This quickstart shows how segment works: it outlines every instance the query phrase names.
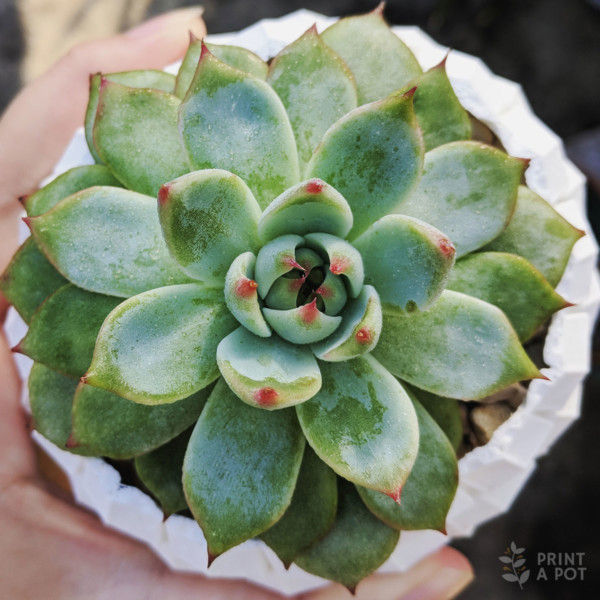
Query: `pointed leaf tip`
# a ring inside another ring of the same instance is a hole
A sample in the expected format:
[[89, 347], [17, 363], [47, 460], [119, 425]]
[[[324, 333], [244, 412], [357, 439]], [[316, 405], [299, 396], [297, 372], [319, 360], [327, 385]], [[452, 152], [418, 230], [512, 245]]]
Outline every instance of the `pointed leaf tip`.
[[17, 199], [20, 204], [25, 207], [26, 206], [26, 202], [30, 195], [31, 194], [23, 194], [25, 195], [20, 195]]
[[33, 217], [31, 217], [25, 216], [27, 217], [22, 217], [22, 221], [26, 224], [29, 229], [31, 230], [31, 222]]
[[444, 57], [438, 64], [433, 67], [433, 69], [445, 69], [447, 61], [447, 60], [452, 49], [448, 49]]
[[308, 181], [305, 188], [307, 193], [312, 194], [317, 194], [321, 193], [325, 184], [321, 179], [315, 178]]
[[385, 492], [386, 495], [392, 499], [395, 503], [399, 505], [401, 504], [401, 500], [402, 486], [396, 489], [396, 490], [388, 492]]
[[316, 297], [308, 304], [306, 304], [301, 307], [299, 312], [302, 319], [305, 323], [313, 323], [320, 313], [317, 307], [317, 299]]
[[402, 97], [408, 99], [413, 98], [414, 95], [417, 89], [417, 86], [413, 86], [413, 87], [404, 93], [403, 92]]
[[551, 381], [551, 378], [540, 372], [539, 374], [533, 377], [533, 379], [539, 379], [549, 381]]
[[72, 432], [71, 433], [65, 443], [65, 447], [68, 448], [76, 448], [76, 447], [80, 446], [79, 442], [75, 439]]
[[167, 203], [171, 188], [171, 185], [168, 183], [162, 186], [159, 190], [158, 195], [158, 201], [159, 205], [163, 206]]
[[313, 34], [318, 35], [317, 25], [316, 22], [309, 27], [305, 33], [306, 34]]
[[216, 558], [218, 558], [219, 555], [218, 554], [214, 554], [209, 551], [207, 553], [207, 568], [210, 568]]
[[516, 157], [515, 158], [522, 163], [523, 167], [523, 171], [524, 171], [528, 168], [532, 158]]
[[447, 533], [447, 529], [445, 526], [440, 528], [436, 530], [445, 536], [449, 535]]
[[11, 352], [16, 353], [23, 353], [22, 350], [21, 346], [22, 340], [21, 341], [11, 348]]
[[386, 6], [386, 2], [382, 0], [371, 12], [371, 14], [376, 15], [383, 16], [384, 11]]
[[200, 57], [200, 61], [208, 55], [211, 55], [212, 57], [212, 54], [206, 44], [202, 40], [201, 52]]

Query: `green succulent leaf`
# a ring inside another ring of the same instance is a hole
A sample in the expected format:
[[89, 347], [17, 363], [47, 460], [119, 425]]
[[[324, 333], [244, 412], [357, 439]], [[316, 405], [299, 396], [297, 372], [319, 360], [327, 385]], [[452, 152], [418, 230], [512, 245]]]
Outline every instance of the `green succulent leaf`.
[[298, 277], [279, 277], [272, 285], [265, 299], [265, 303], [270, 309], [285, 310], [296, 308], [299, 291], [306, 280], [305, 275]]
[[297, 347], [274, 336], [267, 338], [257, 337], [241, 326], [222, 340], [217, 349], [217, 363], [223, 377], [233, 392], [242, 400], [250, 405], [270, 410], [283, 408], [303, 402], [316, 394], [321, 386], [321, 375], [316, 360], [308, 348]]
[[333, 274], [329, 269], [325, 274], [325, 278], [321, 284], [314, 292], [322, 299], [325, 309], [326, 315], [337, 315], [346, 304], [348, 296], [345, 286], [341, 277]]
[[220, 168], [230, 171], [241, 177], [249, 186], [262, 208], [266, 207], [272, 199], [299, 180], [298, 159], [293, 132], [281, 100], [268, 84], [261, 80], [228, 66], [207, 51], [202, 54], [193, 80], [179, 110], [179, 123], [184, 145], [194, 169]]
[[[351, 239], [363, 232], [369, 225], [381, 217], [396, 210], [413, 189], [418, 181], [423, 163], [423, 141], [414, 111], [411, 92], [404, 94], [396, 93], [381, 101], [357, 108], [338, 121], [329, 129], [312, 157], [308, 167], [308, 175], [322, 179], [337, 189], [347, 200], [352, 210], [354, 222], [350, 235]], [[385, 61], [393, 62], [388, 56]]]
[[293, 234], [302, 235], [313, 232], [324, 232], [338, 237], [345, 238], [352, 226], [353, 221], [352, 212], [344, 197], [332, 187], [319, 179], [312, 179], [300, 183], [287, 190], [270, 203], [261, 216], [258, 226], [258, 232], [262, 239], [267, 241], [285, 234]]
[[100, 88], [98, 108], [93, 129], [93, 143], [100, 157], [118, 179], [128, 188], [141, 193], [156, 196], [161, 185], [189, 171], [189, 163], [180, 139], [177, 122], [180, 100], [171, 94], [153, 89], [129, 87], [103, 79]]
[[415, 78], [405, 86], [404, 91], [417, 87], [414, 97], [414, 105], [416, 116], [422, 131], [426, 151], [450, 142], [471, 139], [471, 122], [467, 111], [463, 108], [455, 94], [446, 72], [446, 57], [441, 63]]
[[409, 397], [397, 380], [369, 355], [351, 360], [337, 363], [320, 362], [323, 381], [321, 391], [312, 398], [296, 407], [300, 424], [308, 442], [322, 460], [328, 464], [337, 474], [357, 484], [383, 492], [397, 499], [416, 459], [419, 439], [417, 418]]
[[382, 311], [380, 298], [374, 287], [365, 284], [358, 297], [349, 303], [342, 314], [342, 322], [335, 332], [328, 338], [312, 346], [313, 351], [319, 359], [333, 362], [344, 361], [361, 355], [371, 351], [377, 344], [382, 329]]
[[213, 382], [219, 375], [216, 359], [216, 349], [220, 340], [236, 328], [237, 323], [225, 305], [219, 292], [208, 290], [197, 284], [183, 284], [151, 290], [122, 302], [107, 318], [98, 336], [92, 362], [85, 378], [87, 383], [116, 393], [135, 402], [151, 405], [168, 403], [183, 399]]
[[287, 569], [297, 556], [323, 537], [330, 529], [335, 519], [337, 510], [337, 479], [335, 474], [326, 464], [321, 461], [310, 447], [306, 446], [300, 470], [291, 503], [282, 517], [269, 529], [259, 536], [274, 551], [284, 564]]
[[256, 259], [255, 272], [255, 276], [258, 287], [258, 294], [264, 299], [275, 281], [275, 280], [295, 268], [301, 269], [301, 265], [296, 261], [295, 248], [304, 242], [300, 236], [290, 234], [279, 237], [263, 246], [260, 250]]
[[98, 332], [107, 315], [119, 304], [120, 299], [85, 291], [71, 284], [66, 284], [50, 296], [33, 316], [27, 333], [15, 349], [50, 368], [66, 375], [78, 378], [84, 374], [89, 366]]
[[162, 186], [159, 193], [158, 212], [165, 239], [171, 253], [188, 275], [209, 285], [221, 286], [234, 257], [247, 250], [257, 250], [257, 224], [260, 217], [260, 209], [249, 188], [240, 178], [229, 172], [216, 169], [207, 169], [186, 174]]
[[362, 256], [366, 275], [365, 280], [376, 287], [383, 304], [402, 310], [423, 310], [439, 297], [445, 286], [454, 261], [455, 250], [449, 239], [437, 229], [422, 221], [400, 215], [387, 215], [373, 224], [353, 243]]
[[357, 92], [354, 77], [346, 64], [331, 48], [324, 43], [313, 26], [300, 37], [280, 51], [270, 64], [267, 80], [280, 97], [287, 111], [296, 139], [301, 167], [305, 168], [314, 150], [329, 127], [335, 122], [357, 106]]
[[95, 186], [106, 186], [121, 187], [121, 183], [114, 177], [109, 169], [102, 165], [86, 165], [73, 168], [58, 176], [45, 186], [26, 198], [24, 205], [29, 217], [42, 215], [50, 210], [66, 197], [85, 189]]
[[557, 212], [543, 199], [525, 186], [519, 186], [516, 208], [507, 228], [484, 249], [488, 250], [513, 253], [525, 258], [539, 270], [553, 287], [557, 285], [563, 274], [574, 244], [585, 233], [572, 225]]
[[458, 258], [483, 246], [501, 233], [509, 221], [514, 209], [519, 185], [526, 164], [523, 160], [511, 157], [497, 149], [478, 142], [463, 141], [446, 144], [428, 152], [425, 156], [424, 170], [418, 187], [415, 192], [402, 203], [397, 212], [423, 220], [444, 232], [453, 242]]
[[329, 264], [329, 270], [335, 275], [342, 275], [347, 281], [351, 297], [357, 297], [362, 288], [364, 280], [364, 271], [362, 259], [360, 253], [349, 243], [337, 237], [327, 233], [310, 233], [304, 238], [308, 246], [327, 255]]
[[378, 100], [399, 89], [422, 72], [419, 64], [409, 48], [394, 34], [382, 16], [382, 10], [377, 9], [367, 14], [340, 19], [323, 32], [322, 39], [328, 45], [344, 60], [354, 74], [357, 84], [359, 105]]
[[295, 563], [304, 570], [315, 575], [341, 583], [353, 592], [360, 581], [372, 573], [385, 562], [396, 546], [400, 535], [398, 531], [388, 526], [378, 519], [365, 507], [353, 485], [339, 478], [337, 517], [332, 527], [325, 537], [296, 558]]
[[[252, 52], [244, 48], [236, 46], [205, 43], [206, 47], [216, 58], [230, 66], [263, 80], [267, 78], [268, 65], [262, 59]], [[192, 39], [177, 74], [175, 88], [175, 95], [180, 98], [184, 98], [194, 77], [202, 52], [202, 40]]]
[[156, 199], [116, 187], [94, 187], [69, 196], [48, 213], [28, 219], [29, 226], [40, 248], [62, 275], [77, 286], [90, 291], [123, 297], [127, 297], [162, 286], [189, 281], [169, 253], [163, 238], [156, 209]]
[[145, 487], [149, 489], [152, 494], [159, 502], [163, 511], [166, 516], [188, 509], [183, 489], [182, 480], [182, 470], [184, 457], [192, 430], [189, 428], [169, 442], [145, 454], [136, 457], [134, 462], [136, 473]]
[[412, 399], [419, 425], [419, 449], [416, 461], [403, 489], [400, 505], [384, 494], [365, 488], [358, 488], [359, 493], [369, 510], [386, 524], [400, 530], [436, 529], [445, 533], [445, 524], [447, 515], [455, 495], [458, 483], [458, 468], [456, 454], [450, 442], [442, 430], [413, 395]]
[[90, 76], [89, 87], [89, 98], [85, 116], [84, 130], [87, 143], [89, 149], [96, 162], [101, 162], [101, 159], [94, 145], [93, 134], [93, 129], [98, 107], [101, 83], [103, 78], [109, 81], [134, 88], [148, 88], [160, 90], [165, 92], [172, 93], [175, 87], [175, 77], [171, 74], [158, 70], [135, 70], [130, 71], [105, 74], [97, 73]]
[[450, 275], [448, 288], [480, 299], [499, 307], [507, 316], [522, 341], [529, 339], [542, 324], [555, 312], [569, 305], [552, 287], [538, 270], [527, 260], [517, 255], [500, 252], [480, 252], [466, 257], [458, 261]]
[[34, 428], [59, 448], [79, 455], [94, 454], [84, 448], [67, 446], [72, 428], [71, 414], [74, 394], [78, 384], [77, 380], [54, 371], [39, 363], [33, 363], [28, 382], [29, 399]]
[[540, 373], [524, 351], [515, 332], [503, 312], [496, 307], [481, 300], [460, 293], [445, 290], [435, 304], [426, 311], [409, 313], [384, 309], [383, 328], [379, 342], [372, 354], [394, 375], [420, 388], [445, 397], [460, 399], [479, 399], [498, 391], [517, 381], [539, 377]]
[[221, 379], [217, 384], [192, 434], [185, 457], [183, 469], [183, 485], [189, 507], [202, 529], [208, 544], [209, 560], [238, 544], [263, 532], [280, 519], [290, 504], [302, 460], [305, 442], [292, 410], [266, 411], [249, 406], [239, 400]]
[[77, 389], [73, 403], [72, 420], [73, 427], [71, 441], [78, 448], [92, 451], [95, 456], [105, 456], [116, 459], [129, 459], [148, 452], [163, 445], [196, 422], [206, 402], [212, 387], [205, 388], [176, 403], [159, 406], [149, 406], [136, 403], [105, 390], [80, 383]]
[[257, 283], [253, 280], [256, 260], [255, 254], [249, 252], [245, 252], [234, 259], [228, 271], [225, 279], [224, 296], [227, 307], [240, 324], [256, 335], [262, 337], [267, 337], [271, 335], [271, 331], [262, 314], [257, 294]]
[[13, 305], [22, 318], [29, 323], [34, 313], [46, 298], [68, 282], [60, 275], [39, 249], [34, 239], [30, 236], [21, 246], [14, 255], [6, 269], [0, 277], [0, 290], [9, 303]]

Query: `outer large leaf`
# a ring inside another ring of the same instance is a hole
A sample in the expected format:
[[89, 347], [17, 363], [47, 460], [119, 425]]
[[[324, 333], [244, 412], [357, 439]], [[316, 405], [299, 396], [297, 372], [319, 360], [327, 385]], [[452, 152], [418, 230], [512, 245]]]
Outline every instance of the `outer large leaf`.
[[408, 396], [398, 381], [370, 356], [370, 354], [353, 360], [335, 363], [320, 363], [323, 381], [321, 392], [296, 408], [300, 423], [309, 443], [322, 460], [341, 476], [360, 485], [385, 492], [397, 499], [415, 461], [418, 447], [418, 424], [414, 409]]
[[182, 399], [205, 387], [217, 378], [216, 349], [220, 341], [238, 325], [225, 305], [219, 292], [208, 291], [197, 284], [184, 284], [156, 289], [135, 296], [120, 304], [107, 318], [99, 334], [91, 366], [86, 376], [87, 383], [112, 391], [141, 404], [162, 404]]
[[499, 252], [482, 252], [465, 257], [457, 263], [450, 276], [447, 288], [476, 297], [499, 307], [507, 316], [522, 341], [530, 338], [538, 328], [543, 323], [555, 312], [569, 305], [552, 287], [538, 270], [527, 260], [517, 255]]
[[191, 163], [196, 169], [219, 168], [228, 170], [240, 176], [250, 187], [262, 208], [266, 207], [271, 200], [299, 180], [298, 158], [292, 129], [283, 105], [275, 92], [265, 82], [222, 63], [206, 50], [202, 55], [192, 83], [181, 105], [179, 119], [183, 141]]
[[482, 246], [497, 236], [506, 226], [514, 210], [519, 183], [526, 164], [523, 160], [514, 158], [495, 148], [476, 142], [453, 142], [434, 149], [426, 154], [423, 175], [416, 191], [402, 203], [397, 212], [421, 219], [443, 231], [454, 243], [457, 258]]
[[72, 194], [93, 186], [121, 186], [120, 182], [114, 177], [109, 169], [102, 165], [86, 165], [73, 168], [58, 176], [45, 186], [27, 198], [24, 203], [28, 216], [37, 216], [50, 210], [63, 199]]
[[[327, 132], [321, 144], [316, 150], [308, 166], [309, 176], [319, 177], [334, 187], [346, 198], [353, 212], [354, 225], [349, 238], [356, 237], [377, 219], [397, 209], [403, 200], [413, 189], [418, 180], [423, 162], [423, 141], [414, 112], [411, 92], [406, 94], [393, 94], [384, 100], [355, 109], [332, 126]], [[384, 60], [392, 62], [387, 55]]]
[[28, 219], [28, 223], [37, 242], [45, 254], [61, 273], [77, 286], [92, 291], [116, 296], [127, 297], [153, 288], [189, 280], [170, 255], [163, 238], [156, 210], [156, 201], [150, 197], [114, 187], [94, 187], [68, 197], [47, 214]]
[[365, 270], [365, 279], [377, 289], [383, 303], [401, 310], [423, 309], [430, 305], [441, 293], [447, 281], [448, 274], [454, 263], [455, 250], [451, 242], [442, 232], [419, 220], [399, 215], [387, 215], [375, 223], [353, 243], [361, 254]]
[[287, 568], [299, 554], [321, 538], [329, 531], [335, 519], [337, 508], [337, 479], [335, 473], [324, 463], [320, 460], [311, 448], [307, 445], [291, 503], [281, 519], [259, 537], [272, 548]]
[[221, 341], [217, 349], [217, 362], [222, 375], [233, 392], [246, 403], [266, 409], [278, 409], [297, 404], [313, 396], [321, 388], [321, 375], [316, 361], [309, 349], [292, 345], [275, 336], [264, 338], [258, 337], [251, 333], [245, 327], [240, 327]]
[[135, 471], [142, 482], [159, 502], [165, 514], [169, 515], [187, 509], [187, 504], [183, 490], [182, 481], [182, 470], [184, 457], [192, 430], [191, 427], [166, 444], [150, 452], [135, 458]]
[[516, 208], [510, 222], [504, 231], [484, 249], [512, 253], [522, 256], [531, 262], [544, 276], [554, 288], [561, 279], [574, 243], [585, 233], [571, 225], [544, 200], [528, 188], [519, 186]]
[[354, 78], [348, 67], [340, 57], [321, 40], [314, 25], [299, 38], [283, 49], [270, 64], [267, 80], [280, 97], [287, 111], [296, 139], [301, 167], [305, 166], [326, 131], [332, 124], [357, 106], [357, 93]]
[[359, 104], [378, 100], [399, 89], [422, 71], [416, 59], [410, 50], [391, 30], [384, 20], [380, 8], [365, 15], [341, 19], [328, 28], [322, 35], [322, 40], [341, 56], [353, 72], [357, 83]]
[[[223, 62], [235, 68], [264, 80], [267, 74], [268, 66], [262, 59], [252, 52], [242, 47], [207, 43], [206, 46], [213, 55]], [[193, 37], [178, 72], [175, 87], [175, 95], [181, 99], [185, 96], [193, 79], [202, 51], [202, 41]]]
[[67, 283], [46, 300], [34, 315], [26, 335], [16, 348], [34, 360], [64, 374], [79, 377], [83, 375], [90, 364], [98, 331], [107, 315], [120, 303], [119, 299], [86, 291]]
[[80, 384], [74, 398], [72, 417], [73, 428], [71, 442], [83, 450], [90, 450], [96, 455], [119, 459], [126, 459], [146, 453], [164, 444], [195, 423], [213, 386], [205, 388], [187, 398], [176, 403], [160, 406], [148, 406], [132, 402], [117, 395], [88, 385]]
[[296, 558], [295, 562], [304, 570], [324, 578], [339, 582], [348, 588], [353, 592], [360, 581], [373, 572], [388, 558], [396, 546], [399, 538], [399, 532], [381, 522], [363, 504], [354, 486], [340, 479], [337, 517], [333, 527], [323, 539]]
[[39, 249], [33, 238], [29, 237], [22, 245], [14, 255], [10, 263], [0, 277], [0, 290], [5, 297], [15, 308], [26, 322], [30, 321], [34, 313], [43, 301], [60, 287], [67, 283], [66, 279], [55, 269]]
[[454, 141], [470, 139], [471, 135], [471, 122], [467, 112], [460, 103], [448, 79], [445, 66], [446, 57], [441, 63], [411, 81], [404, 89], [408, 90], [415, 86], [417, 87], [414, 98], [414, 104], [418, 122], [422, 130], [425, 144], [425, 150], [430, 150], [440, 145]]
[[150, 88], [172, 93], [175, 86], [175, 77], [171, 74], [158, 70], [136, 70], [107, 74], [96, 73], [90, 76], [89, 87], [89, 98], [85, 116], [85, 123], [84, 127], [86, 140], [90, 151], [96, 161], [101, 163], [101, 159], [94, 145], [93, 136], [93, 128], [96, 116], [99, 99], [99, 94], [102, 77], [109, 81], [135, 88]]
[[458, 468], [456, 454], [445, 434], [423, 407], [413, 396], [412, 400], [417, 414], [419, 425], [419, 451], [416, 461], [403, 489], [401, 503], [398, 504], [382, 493], [364, 488], [358, 488], [359, 494], [369, 509], [382, 521], [397, 529], [417, 530], [422, 529], [435, 529], [445, 532], [445, 521], [458, 486]]
[[187, 274], [210, 285], [222, 286], [227, 271], [236, 255], [248, 250], [257, 250], [257, 224], [260, 217], [260, 209], [249, 188], [238, 176], [224, 170], [208, 169], [187, 174], [164, 185], [159, 192], [159, 216], [164, 236], [170, 251]]
[[190, 439], [183, 466], [183, 483], [188, 504], [194, 516], [201, 526], [208, 544], [209, 560], [238, 544], [263, 532], [275, 523], [289, 506], [302, 460], [304, 440], [292, 410], [268, 411], [258, 410], [243, 403], [235, 396], [223, 381], [219, 381], [210, 397]]
[[475, 298], [451, 291], [444, 291], [436, 303], [428, 311], [409, 313], [389, 310], [385, 311], [382, 334], [373, 354], [388, 369], [395, 375], [418, 387], [445, 397], [461, 399], [475, 399], [482, 398], [515, 382], [541, 376], [525, 352], [504, 313], [492, 305]]
[[103, 79], [100, 88], [99, 102], [93, 132], [93, 142], [102, 160], [127, 188], [149, 195], [156, 195], [161, 185], [189, 171], [188, 160], [180, 139], [177, 124], [177, 113], [180, 103], [179, 99], [168, 93], [156, 90], [131, 88]]

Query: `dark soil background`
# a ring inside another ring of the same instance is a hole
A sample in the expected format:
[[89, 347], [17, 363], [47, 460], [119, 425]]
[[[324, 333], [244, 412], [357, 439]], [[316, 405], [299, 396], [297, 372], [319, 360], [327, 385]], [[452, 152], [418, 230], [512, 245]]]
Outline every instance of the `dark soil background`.
[[[385, 15], [393, 24], [417, 24], [442, 44], [480, 56], [494, 72], [522, 84], [535, 112], [565, 140], [569, 154], [590, 179], [589, 212], [597, 237], [600, 228], [600, 0], [390, 0]], [[594, 369], [586, 384], [582, 418], [567, 431], [547, 456], [539, 460], [539, 467], [508, 513], [482, 526], [472, 538], [453, 543], [469, 557], [475, 568], [477, 580], [462, 596], [463, 600], [506, 600], [515, 598], [577, 600], [600, 597], [600, 548], [597, 510], [600, 505], [600, 446], [598, 442], [598, 426], [600, 414], [600, 337], [597, 330], [594, 347]], [[373, 7], [375, 1], [339, 0], [205, 0], [207, 29], [213, 33], [240, 29], [264, 17], [276, 17], [303, 7], [331, 15], [365, 12]], [[511, 540], [525, 548], [529, 566], [533, 566], [537, 552], [584, 552], [585, 579], [577, 582], [528, 582], [523, 590], [501, 579], [501, 566], [497, 558]], [[0, 112], [19, 89], [19, 64], [24, 51], [24, 36], [15, 5], [11, 0], [0, 0]], [[148, 15], [193, 3], [179, 0], [151, 0]]]

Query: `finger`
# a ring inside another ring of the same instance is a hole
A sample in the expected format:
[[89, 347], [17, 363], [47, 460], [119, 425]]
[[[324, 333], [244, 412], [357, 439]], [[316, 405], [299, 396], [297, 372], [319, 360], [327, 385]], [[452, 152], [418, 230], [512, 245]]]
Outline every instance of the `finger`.
[[[404, 573], [398, 574], [381, 574], [371, 576], [359, 584], [354, 600], [449, 600], [456, 597], [473, 579], [473, 570], [467, 558], [452, 547], [445, 547], [435, 553], [428, 556]], [[302, 596], [297, 600], [348, 600], [352, 598], [348, 591], [340, 586], [334, 585]]]
[[104, 40], [88, 42], [77, 46], [45, 73], [23, 89], [8, 107], [0, 122], [0, 206], [35, 188], [41, 179], [48, 175], [78, 126], [83, 124], [85, 108], [87, 103], [89, 73], [151, 68], [161, 68], [183, 56], [188, 43], [190, 30], [200, 37], [206, 33], [199, 6], [170, 12], [155, 18], [123, 34]]

